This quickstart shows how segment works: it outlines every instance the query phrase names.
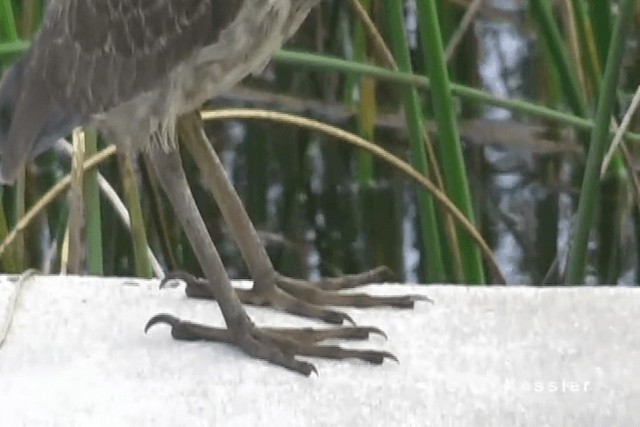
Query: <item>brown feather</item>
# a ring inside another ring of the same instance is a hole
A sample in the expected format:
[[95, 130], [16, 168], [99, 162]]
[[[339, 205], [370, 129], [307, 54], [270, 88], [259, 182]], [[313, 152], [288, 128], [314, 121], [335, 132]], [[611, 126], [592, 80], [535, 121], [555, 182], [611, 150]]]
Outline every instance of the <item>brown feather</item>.
[[233, 20], [241, 6], [242, 0], [52, 0], [41, 31], [33, 45], [32, 68], [44, 72], [43, 80], [53, 99], [73, 112], [82, 115], [101, 113], [154, 88], [163, 81], [174, 68], [206, 45], [214, 43], [222, 30]]

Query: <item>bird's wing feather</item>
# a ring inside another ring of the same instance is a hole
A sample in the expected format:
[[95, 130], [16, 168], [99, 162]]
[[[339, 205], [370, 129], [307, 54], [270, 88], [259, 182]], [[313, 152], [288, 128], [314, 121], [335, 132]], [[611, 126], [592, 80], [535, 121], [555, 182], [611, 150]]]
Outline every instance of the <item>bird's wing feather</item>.
[[51, 0], [40, 34], [31, 53], [33, 70], [41, 70], [45, 84], [53, 100], [73, 112], [84, 116], [103, 112], [154, 88], [164, 80], [174, 68], [203, 46], [215, 43], [221, 32], [235, 18], [241, 7], [242, 0]]

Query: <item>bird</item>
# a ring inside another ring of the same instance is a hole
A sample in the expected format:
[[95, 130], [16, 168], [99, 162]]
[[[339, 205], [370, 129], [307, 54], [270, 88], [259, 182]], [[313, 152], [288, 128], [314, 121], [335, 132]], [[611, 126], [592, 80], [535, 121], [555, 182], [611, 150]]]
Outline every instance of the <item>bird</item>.
[[[326, 306], [390, 306], [410, 308], [423, 297], [417, 295], [383, 296], [339, 293], [343, 290], [388, 278], [389, 270], [382, 267], [358, 274], [310, 282], [286, 277], [275, 270], [257, 233], [219, 159], [206, 137], [198, 110], [204, 102], [227, 91], [250, 74], [262, 71], [274, 53], [296, 32], [307, 16], [322, 0], [48, 0], [41, 27], [26, 52], [0, 78], [0, 183], [11, 185], [24, 165], [78, 127], [93, 125], [121, 152], [132, 157], [145, 152], [200, 263], [206, 279], [200, 279], [185, 272], [169, 273], [165, 279], [182, 278], [187, 284], [187, 295], [216, 299], [227, 327], [221, 328], [191, 322], [163, 312], [149, 319], [144, 331], [161, 322], [170, 325], [173, 339], [218, 341], [238, 347], [248, 355], [308, 376], [317, 370], [313, 364], [297, 357], [355, 358], [378, 364], [396, 357], [388, 351], [351, 349], [321, 343], [327, 339], [365, 339], [381, 329], [356, 325], [348, 314]], [[192, 196], [181, 164], [180, 146], [191, 152], [241, 251], [254, 281], [252, 289], [234, 289]], [[281, 329], [256, 326], [247, 314], [242, 304], [266, 305], [336, 325], [329, 328]]]

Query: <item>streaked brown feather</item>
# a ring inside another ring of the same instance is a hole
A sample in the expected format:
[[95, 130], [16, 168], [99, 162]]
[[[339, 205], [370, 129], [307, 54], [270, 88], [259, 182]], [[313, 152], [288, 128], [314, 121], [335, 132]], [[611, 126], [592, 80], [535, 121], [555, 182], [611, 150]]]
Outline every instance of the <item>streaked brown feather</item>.
[[56, 4], [49, 8], [41, 31], [34, 45], [31, 67], [44, 72], [44, 80], [53, 100], [79, 115], [89, 115], [104, 112], [156, 87], [178, 65], [204, 46], [215, 43], [222, 30], [232, 22], [241, 6], [242, 0], [52, 0]]

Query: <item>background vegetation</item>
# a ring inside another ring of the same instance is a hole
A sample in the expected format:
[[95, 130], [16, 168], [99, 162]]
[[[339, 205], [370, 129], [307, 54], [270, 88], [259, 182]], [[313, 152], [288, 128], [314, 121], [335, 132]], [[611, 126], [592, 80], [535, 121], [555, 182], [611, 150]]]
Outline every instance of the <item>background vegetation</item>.
[[[262, 75], [251, 77], [227, 95], [211, 101], [206, 109], [249, 108], [253, 110], [206, 122], [208, 132], [268, 248], [277, 269], [286, 274], [307, 277], [354, 272], [385, 263], [395, 271], [398, 281], [486, 283], [596, 283], [637, 283], [640, 189], [635, 171], [634, 148], [640, 136], [629, 131], [603, 170], [602, 159], [638, 83], [637, 56], [637, 2], [633, 0], [324, 0]], [[95, 169], [83, 173], [79, 165], [107, 145], [92, 132], [74, 138], [75, 154], [61, 146], [40, 156], [13, 187], [3, 187], [0, 213], [1, 269], [16, 273], [33, 266], [47, 272], [85, 272], [90, 274], [151, 276], [160, 267], [148, 259], [147, 244], [165, 270], [180, 268], [200, 274], [197, 262], [142, 156], [134, 163], [105, 151], [99, 170], [130, 210], [133, 233], [125, 226]], [[0, 64], [6, 68], [25, 49], [42, 16], [43, 0], [0, 0]], [[198, 204], [232, 277], [247, 277], [247, 272], [211, 198], [201, 185], [192, 159], [184, 158]], [[345, 130], [410, 163], [423, 182], [371, 152], [294, 119], [285, 124], [281, 118], [255, 120], [255, 109], [276, 111], [311, 118]], [[476, 227], [495, 255], [495, 261], [459, 221], [460, 212]], [[36, 215], [24, 217], [53, 188], [61, 188], [60, 195]], [[457, 207], [458, 217], [443, 201], [439, 190]], [[67, 174], [70, 190], [62, 191]]]

